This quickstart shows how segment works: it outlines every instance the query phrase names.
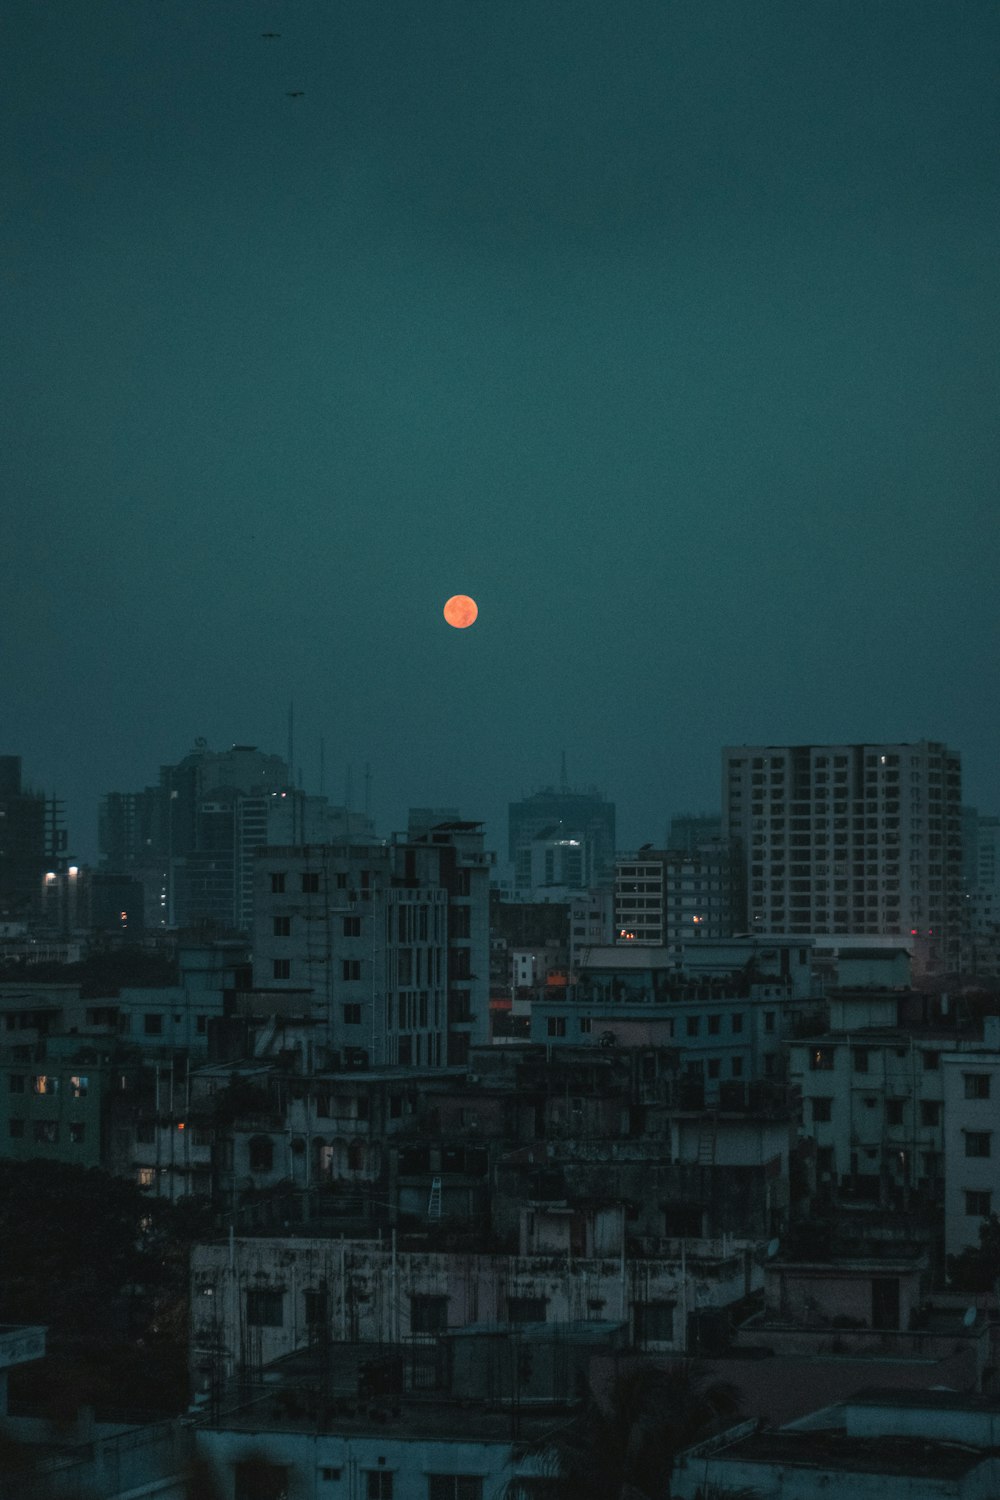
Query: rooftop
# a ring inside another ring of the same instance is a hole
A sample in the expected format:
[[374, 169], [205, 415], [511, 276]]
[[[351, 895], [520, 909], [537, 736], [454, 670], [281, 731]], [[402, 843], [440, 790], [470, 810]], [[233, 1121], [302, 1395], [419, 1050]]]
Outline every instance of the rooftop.
[[814, 1431], [759, 1431], [718, 1450], [718, 1457], [737, 1461], [787, 1466], [839, 1470], [855, 1473], [886, 1474], [956, 1480], [978, 1466], [984, 1459], [983, 1449], [955, 1443], [926, 1441], [913, 1437], [847, 1437], [842, 1428]]

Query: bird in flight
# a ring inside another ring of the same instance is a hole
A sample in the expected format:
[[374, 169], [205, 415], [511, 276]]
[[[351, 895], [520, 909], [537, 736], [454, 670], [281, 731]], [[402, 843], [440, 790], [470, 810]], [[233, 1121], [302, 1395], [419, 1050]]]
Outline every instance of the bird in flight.
[[294, 99], [304, 97], [304, 91], [287, 91], [285, 96]]
[[280, 39], [281, 35], [280, 33], [270, 32], [261, 33], [261, 39]]

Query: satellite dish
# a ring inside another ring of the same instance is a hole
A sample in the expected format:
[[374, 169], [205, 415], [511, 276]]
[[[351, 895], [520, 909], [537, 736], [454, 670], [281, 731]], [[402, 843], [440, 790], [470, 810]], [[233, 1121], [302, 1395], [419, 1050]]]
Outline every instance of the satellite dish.
[[977, 1308], [971, 1305], [963, 1315], [963, 1326], [967, 1327], [971, 1327], [976, 1321], [978, 1314]]
[[773, 1258], [777, 1253], [780, 1247], [780, 1240], [774, 1237], [768, 1244], [766, 1248], [766, 1255], [768, 1259]]

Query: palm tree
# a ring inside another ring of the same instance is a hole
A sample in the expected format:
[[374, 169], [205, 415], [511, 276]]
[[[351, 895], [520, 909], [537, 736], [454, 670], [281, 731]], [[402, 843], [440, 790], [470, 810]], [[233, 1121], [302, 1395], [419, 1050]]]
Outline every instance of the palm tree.
[[713, 1380], [705, 1369], [687, 1362], [667, 1364], [636, 1363], [623, 1368], [600, 1400], [591, 1390], [579, 1411], [536, 1444], [526, 1455], [534, 1458], [540, 1472], [510, 1481], [507, 1500], [668, 1500], [674, 1459], [678, 1453], [733, 1418], [738, 1410], [737, 1392], [730, 1384]]

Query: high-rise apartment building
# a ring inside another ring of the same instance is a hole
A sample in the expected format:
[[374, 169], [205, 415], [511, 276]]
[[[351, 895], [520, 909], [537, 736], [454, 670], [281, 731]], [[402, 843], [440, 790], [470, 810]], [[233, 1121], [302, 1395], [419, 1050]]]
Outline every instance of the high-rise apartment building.
[[962, 871], [960, 755], [939, 742], [926, 741], [910, 744], [879, 744], [727, 747], [723, 751], [723, 832], [741, 841], [747, 893], [746, 920], [751, 930], [773, 934], [903, 936], [921, 938], [927, 966], [947, 966], [958, 938]]
[[643, 849], [634, 854], [621, 854], [616, 861], [614, 942], [673, 948], [679, 955], [682, 945], [701, 939], [724, 939], [732, 936], [735, 926], [742, 921], [742, 884], [738, 845], [714, 837], [690, 849]]

